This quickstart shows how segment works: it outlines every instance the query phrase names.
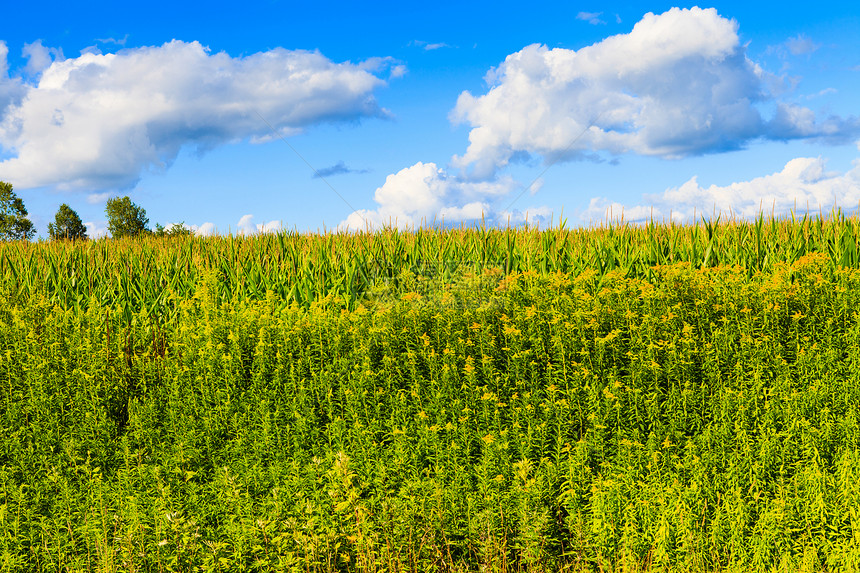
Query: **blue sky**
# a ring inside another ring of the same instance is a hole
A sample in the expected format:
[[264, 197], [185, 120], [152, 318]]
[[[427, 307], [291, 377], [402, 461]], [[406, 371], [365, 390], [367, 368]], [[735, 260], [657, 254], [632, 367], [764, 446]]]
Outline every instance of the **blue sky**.
[[250, 1], [243, 3], [16, 3], [4, 9], [0, 29], [0, 179], [13, 184], [42, 236], [61, 202], [78, 211], [94, 237], [106, 232], [105, 200], [126, 194], [146, 209], [151, 225], [183, 222], [202, 234], [293, 229], [307, 231], [467, 221], [551, 223], [563, 215], [570, 225], [589, 224], [607, 217], [679, 219], [720, 212], [750, 217], [762, 207], [767, 213], [857, 207], [860, 196], [860, 9], [850, 2], [786, 3], [721, 2], [716, 4], [543, 2], [303, 3]]

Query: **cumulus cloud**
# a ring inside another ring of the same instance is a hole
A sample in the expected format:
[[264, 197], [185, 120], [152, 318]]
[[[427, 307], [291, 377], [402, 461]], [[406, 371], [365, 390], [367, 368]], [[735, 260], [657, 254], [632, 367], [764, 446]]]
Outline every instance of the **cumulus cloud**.
[[211, 222], [206, 222], [200, 225], [190, 225], [192, 232], [197, 236], [212, 236], [216, 234], [217, 230], [215, 224]]
[[108, 225], [108, 221], [101, 221], [95, 222], [89, 221], [84, 223], [87, 231], [87, 236], [91, 239], [96, 239], [109, 236]]
[[21, 100], [24, 96], [26, 89], [21, 78], [14, 78], [9, 76], [8, 55], [8, 47], [4, 41], [0, 40], [0, 122], [5, 115], [7, 108], [18, 105]]
[[40, 39], [32, 43], [25, 44], [22, 50], [22, 55], [27, 59], [27, 63], [24, 69], [27, 74], [34, 76], [40, 74], [46, 69], [55, 61], [63, 61], [64, 57], [61, 49], [44, 47]]
[[695, 176], [679, 187], [667, 189], [663, 194], [645, 196], [644, 204], [628, 206], [601, 198], [593, 198], [582, 219], [589, 221], [620, 218], [623, 212], [624, 220], [637, 221], [647, 220], [653, 216], [655, 220], [670, 219], [689, 222], [696, 216], [709, 216], [713, 214], [754, 218], [761, 211], [782, 215], [792, 211], [819, 210], [828, 211], [833, 208], [855, 208], [860, 202], [860, 159], [854, 161], [853, 168], [844, 173], [826, 171], [826, 160], [819, 158], [792, 158], [780, 172], [724, 186], [711, 185], [704, 188]]
[[375, 190], [374, 199], [379, 206], [373, 210], [357, 210], [339, 225], [340, 229], [356, 231], [375, 229], [388, 225], [406, 229], [426, 223], [444, 224], [491, 218], [497, 215], [493, 207], [493, 201], [506, 195], [516, 188], [516, 182], [508, 176], [492, 181], [465, 181], [449, 174], [434, 163], [419, 162], [394, 174], [388, 175], [384, 184]]
[[759, 111], [760, 104], [774, 100], [766, 87], [773, 78], [748, 58], [739, 37], [737, 22], [721, 17], [715, 9], [672, 9], [662, 14], [646, 14], [630, 33], [617, 35], [577, 51], [534, 44], [508, 56], [500, 66], [487, 74], [488, 93], [476, 96], [463, 91], [450, 115], [453, 122], [470, 124], [469, 145], [464, 155], [454, 157], [453, 165], [468, 170], [474, 178], [490, 177], [519, 153], [540, 154], [546, 161], [581, 159], [596, 151], [614, 154], [632, 153], [667, 158], [675, 158], [740, 149], [755, 139], [821, 138], [832, 143], [860, 134], [860, 122], [855, 118], [818, 120], [810, 109], [780, 103], [776, 117], [767, 121]]
[[[360, 63], [335, 63], [318, 52], [277, 49], [235, 58], [223, 52], [213, 53], [197, 42], [172, 41], [161, 46], [135, 48], [107, 54], [89, 53], [61, 61], [58, 56], [43, 72], [35, 85], [9, 76], [5, 44], [0, 44], [0, 146], [16, 156], [0, 161], [0, 179], [14, 181], [19, 188], [53, 185], [63, 188], [122, 189], [133, 187], [145, 170], [165, 170], [174, 160], [185, 145], [202, 152], [222, 144], [246, 138], [261, 142], [273, 136], [258, 113], [282, 133], [293, 133], [320, 122], [388, 115], [374, 99], [374, 91], [386, 83], [375, 74], [397, 64], [386, 58]], [[30, 44], [31, 58], [44, 56], [44, 50]]]
[[830, 116], [823, 119], [818, 118], [813, 111], [807, 108], [791, 104], [779, 103], [775, 114], [769, 125], [769, 135], [775, 139], [787, 140], [792, 139], [810, 139], [836, 145], [849, 143], [856, 137], [860, 123], [855, 117], [847, 121], [837, 116]]
[[246, 215], [242, 216], [237, 224], [237, 233], [241, 235], [248, 235], [270, 233], [276, 233], [282, 230], [282, 222], [273, 220], [268, 222], [258, 223], [254, 223], [254, 217], [251, 213]]

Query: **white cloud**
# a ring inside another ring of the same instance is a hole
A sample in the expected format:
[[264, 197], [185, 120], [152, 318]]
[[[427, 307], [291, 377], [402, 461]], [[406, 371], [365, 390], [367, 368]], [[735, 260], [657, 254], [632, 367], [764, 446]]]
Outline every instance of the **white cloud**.
[[527, 224], [528, 225], [538, 225], [545, 228], [553, 224], [553, 212], [549, 207], [543, 206], [531, 207], [524, 210], [515, 209], [511, 211], [504, 211], [500, 213], [495, 217], [495, 221], [503, 225], [509, 224], [512, 226]]
[[51, 65], [55, 61], [63, 61], [64, 57], [61, 49], [50, 48], [43, 46], [41, 39], [29, 44], [25, 44], [22, 50], [22, 55], [28, 60], [24, 69], [28, 75], [35, 76], [41, 73]]
[[415, 40], [409, 43], [412, 45], [422, 47], [423, 50], [428, 51], [438, 50], [438, 49], [451, 47], [452, 46], [444, 42], [440, 42], [432, 43], [420, 40]]
[[[35, 85], [23, 84], [24, 95], [14, 93], [19, 78], [8, 77], [4, 43], [0, 50], [0, 110], [10, 102], [0, 120], [0, 147], [14, 151], [16, 156], [0, 162], [0, 179], [13, 181], [18, 188], [54, 185], [64, 188], [84, 187], [97, 190], [122, 189], [134, 186], [144, 170], [166, 170], [183, 146], [191, 146], [200, 151], [245, 138], [267, 139], [271, 132], [258, 113], [283, 133], [292, 133], [320, 122], [386, 115], [373, 98], [373, 91], [386, 83], [373, 73], [395, 64], [384, 57], [367, 63], [334, 63], [318, 52], [277, 49], [235, 58], [223, 52], [213, 53], [197, 42], [173, 41], [160, 46], [124, 50], [111, 54], [86, 53], [76, 58], [52, 61]], [[31, 44], [33, 55], [41, 53]]]
[[5, 42], [0, 39], [0, 120], [1, 122], [7, 108], [18, 104], [23, 97], [26, 90], [21, 78], [13, 78], [9, 76], [8, 55], [8, 48]]
[[84, 223], [87, 230], [87, 236], [91, 239], [96, 239], [109, 236], [108, 225], [108, 221], [102, 221], [94, 222], [90, 221]]
[[106, 202], [110, 198], [116, 194], [112, 192], [108, 191], [107, 192], [97, 193], [91, 193], [87, 195], [86, 199], [87, 203], [92, 204], [97, 204]]
[[215, 224], [211, 222], [206, 222], [200, 225], [191, 225], [189, 226], [193, 232], [197, 236], [212, 236], [216, 234], [217, 230]]
[[124, 38], [118, 39], [112, 37], [106, 38], [100, 38], [96, 39], [97, 42], [105, 44], [105, 43], [109, 44], [113, 44], [123, 46], [126, 44], [129, 36], [129, 34], [125, 34]]
[[628, 152], [670, 158], [739, 149], [756, 138], [786, 139], [822, 137], [831, 142], [860, 134], [860, 120], [833, 118], [818, 122], [811, 110], [782, 104], [773, 122], [763, 119], [756, 105], [774, 98], [765, 89], [772, 76], [748, 59], [735, 21], [721, 17], [715, 9], [672, 9], [660, 15], [646, 14], [630, 33], [613, 36], [576, 51], [533, 44], [507, 57], [501, 65], [487, 74], [488, 93], [477, 96], [463, 91], [451, 115], [452, 121], [471, 125], [467, 153], [453, 158], [454, 165], [469, 170], [473, 177], [487, 177], [508, 163], [515, 154], [535, 153], [548, 160], [584, 158], [590, 150], [619, 154]]
[[860, 159], [855, 160], [853, 168], [844, 173], [830, 172], [825, 169], [826, 161], [821, 158], [801, 158], [790, 160], [780, 172], [724, 186], [702, 187], [695, 176], [679, 187], [667, 189], [663, 194], [644, 196], [644, 204], [629, 206], [611, 202], [603, 198], [593, 198], [582, 218], [587, 221], [604, 220], [611, 208], [611, 219], [619, 219], [623, 213], [625, 220], [644, 221], [653, 216], [655, 220], [669, 218], [680, 221], [691, 221], [694, 217], [718, 215], [727, 216], [735, 215], [744, 218], [754, 218], [761, 211], [778, 215], [802, 211], [828, 211], [834, 207], [855, 208], [860, 202]]
[[379, 228], [386, 225], [407, 228], [424, 224], [449, 224], [464, 221], [496, 218], [496, 213], [492, 202], [513, 191], [517, 185], [511, 177], [505, 177], [492, 181], [466, 181], [450, 175], [433, 163], [419, 162], [394, 174], [388, 175], [383, 185], [375, 190], [374, 199], [379, 206], [375, 210], [357, 210], [340, 224], [338, 228], [360, 231]]
[[237, 224], [237, 228], [238, 234], [253, 234], [256, 232], [256, 228], [253, 222], [253, 214], [246, 214], [240, 218]]
[[237, 233], [241, 235], [251, 235], [265, 233], [277, 233], [283, 229], [282, 223], [276, 220], [260, 223], [259, 224], [254, 222], [254, 217], [252, 214], [248, 214], [241, 217], [237, 224]]
[[817, 92], [817, 93], [800, 96], [804, 99], [809, 100], [824, 96], [838, 93], [837, 89], [831, 87], [825, 88]]
[[599, 18], [604, 12], [579, 12], [576, 17], [579, 20], [585, 21], [592, 25], [604, 24], [607, 23]]
[[816, 44], [809, 38], [801, 34], [792, 38], [791, 38], [785, 42], [785, 46], [792, 55], [805, 55], [813, 53], [820, 48], [820, 44]]

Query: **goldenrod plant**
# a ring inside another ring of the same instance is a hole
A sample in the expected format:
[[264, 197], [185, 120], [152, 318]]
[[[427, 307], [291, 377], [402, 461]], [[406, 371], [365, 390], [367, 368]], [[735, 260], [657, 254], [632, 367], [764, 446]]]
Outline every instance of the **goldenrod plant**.
[[606, 227], [581, 230], [424, 230], [383, 234], [176, 238], [0, 245], [0, 489], [0, 570], [15, 571], [857, 571], [860, 566], [860, 366], [860, 280], [852, 218]]

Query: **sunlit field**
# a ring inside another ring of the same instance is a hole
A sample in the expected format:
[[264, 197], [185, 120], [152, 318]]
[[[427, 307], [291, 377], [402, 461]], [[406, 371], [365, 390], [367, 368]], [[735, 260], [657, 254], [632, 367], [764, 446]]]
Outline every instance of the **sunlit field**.
[[619, 222], [585, 229], [469, 229], [306, 235], [0, 243], [0, 571], [696, 571], [860, 571], [860, 253], [857, 241], [858, 220], [835, 213], [824, 217], [636, 225]]

